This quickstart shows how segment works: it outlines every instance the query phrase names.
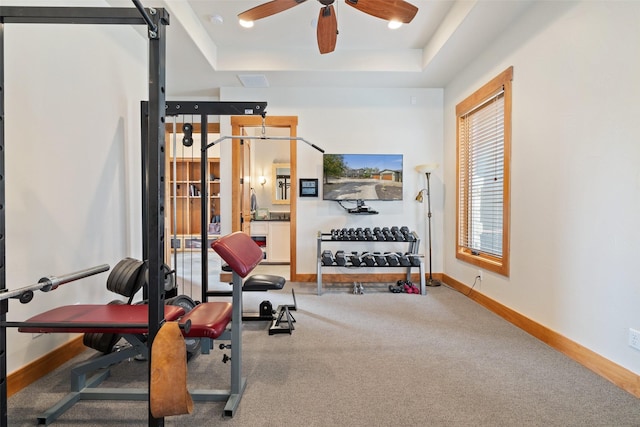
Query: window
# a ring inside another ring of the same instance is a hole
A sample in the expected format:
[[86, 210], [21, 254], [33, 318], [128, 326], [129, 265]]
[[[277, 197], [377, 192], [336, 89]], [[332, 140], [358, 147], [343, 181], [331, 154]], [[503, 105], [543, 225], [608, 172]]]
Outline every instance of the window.
[[514, 67], [510, 67], [456, 106], [457, 124], [458, 175], [457, 180], [457, 246], [456, 257], [479, 267], [507, 276], [509, 275], [509, 213], [511, 110], [511, 84]]

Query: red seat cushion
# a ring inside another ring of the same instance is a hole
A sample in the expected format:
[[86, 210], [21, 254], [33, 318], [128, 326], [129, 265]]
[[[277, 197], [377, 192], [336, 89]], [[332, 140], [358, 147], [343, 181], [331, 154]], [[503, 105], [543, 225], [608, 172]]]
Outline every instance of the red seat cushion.
[[198, 305], [181, 318], [181, 323], [185, 323], [191, 319], [191, 330], [184, 336], [191, 337], [199, 337], [218, 338], [225, 330], [232, 317], [232, 304], [228, 302], [206, 302]]
[[[42, 333], [59, 333], [63, 332], [82, 333], [110, 333], [139, 334], [148, 332], [148, 305], [118, 305], [114, 304], [104, 305], [81, 305], [62, 306], [39, 314], [27, 320], [28, 323], [58, 323], [62, 325], [54, 327], [19, 327], [19, 332]], [[174, 321], [184, 314], [184, 309], [178, 306], [164, 306], [164, 316], [167, 321]], [[140, 325], [140, 327], [115, 329], [106, 327], [100, 325], [113, 325], [115, 324], [127, 324]], [[77, 328], [79, 324], [91, 324], [96, 326]]]

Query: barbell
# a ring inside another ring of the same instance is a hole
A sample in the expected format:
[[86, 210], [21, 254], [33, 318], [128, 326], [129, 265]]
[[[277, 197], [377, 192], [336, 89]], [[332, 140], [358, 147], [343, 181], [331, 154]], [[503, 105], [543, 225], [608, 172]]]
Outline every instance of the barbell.
[[48, 292], [57, 289], [60, 285], [104, 272], [109, 270], [110, 266], [106, 264], [101, 265], [74, 272], [58, 276], [49, 276], [41, 278], [38, 283], [30, 285], [10, 291], [4, 290], [0, 290], [0, 301], [12, 298], [18, 298], [21, 303], [25, 304], [31, 301], [34, 295], [34, 291], [39, 290], [43, 292]]

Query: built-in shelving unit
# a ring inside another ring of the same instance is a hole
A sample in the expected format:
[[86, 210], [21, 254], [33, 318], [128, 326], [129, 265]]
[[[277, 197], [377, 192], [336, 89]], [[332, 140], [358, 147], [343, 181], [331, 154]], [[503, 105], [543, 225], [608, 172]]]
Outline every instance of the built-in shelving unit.
[[[202, 201], [201, 176], [201, 160], [192, 158], [176, 158], [175, 172], [172, 158], [169, 170], [170, 212], [169, 216], [170, 232], [172, 239], [175, 233], [176, 239], [172, 243], [174, 248], [180, 250], [195, 250], [201, 248], [201, 205]], [[221, 208], [220, 187], [220, 158], [209, 158], [207, 168], [208, 172], [207, 177], [208, 194], [207, 201], [207, 216], [209, 227], [208, 234], [210, 242], [218, 238], [220, 233], [220, 212]]]

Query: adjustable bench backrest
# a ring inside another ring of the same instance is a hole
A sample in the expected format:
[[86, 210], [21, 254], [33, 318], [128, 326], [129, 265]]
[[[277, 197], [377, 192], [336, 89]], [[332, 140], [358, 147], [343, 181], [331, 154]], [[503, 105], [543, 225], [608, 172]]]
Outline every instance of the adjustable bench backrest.
[[256, 267], [263, 258], [263, 253], [259, 246], [245, 233], [238, 231], [220, 238], [213, 242], [211, 246], [231, 268], [233, 272], [244, 278]]

